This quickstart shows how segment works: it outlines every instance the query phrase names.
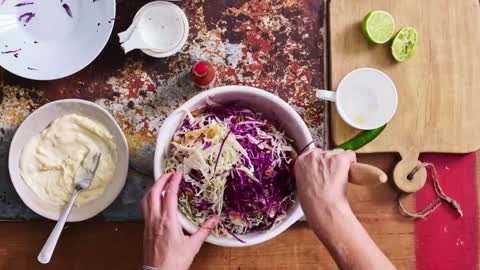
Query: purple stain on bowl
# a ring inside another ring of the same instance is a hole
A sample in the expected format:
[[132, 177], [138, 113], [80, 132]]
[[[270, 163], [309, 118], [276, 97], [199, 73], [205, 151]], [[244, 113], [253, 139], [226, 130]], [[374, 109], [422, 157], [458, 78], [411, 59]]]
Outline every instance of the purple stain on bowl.
[[18, 58], [19, 54], [17, 53], [19, 52], [15, 53], [12, 55], [16, 58]]
[[0, 0], [0, 5], [3, 5], [6, 1], [7, 0]]
[[24, 26], [35, 16], [35, 13], [29, 12], [23, 14], [18, 17], [18, 21], [21, 22], [23, 21], [25, 23]]
[[68, 4], [64, 3], [62, 6], [65, 10], [69, 17], [73, 18], [73, 16], [70, 8]]
[[37, 44], [38, 44], [38, 41], [35, 41], [32, 43]]
[[19, 7], [28, 5], [32, 5], [35, 3], [31, 2], [23, 2], [16, 4], [15, 7]]
[[30, 67], [27, 67], [28, 70], [33, 70], [34, 71], [38, 70], [38, 69]]

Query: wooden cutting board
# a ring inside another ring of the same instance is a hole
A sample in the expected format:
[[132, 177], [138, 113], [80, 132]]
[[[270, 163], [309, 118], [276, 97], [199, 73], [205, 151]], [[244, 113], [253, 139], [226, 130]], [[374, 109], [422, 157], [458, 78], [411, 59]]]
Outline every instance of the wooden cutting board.
[[[363, 153], [380, 152], [398, 152], [402, 158], [395, 168], [394, 179], [404, 190], [412, 192], [425, 182], [426, 174], [424, 168], [415, 175], [413, 180], [407, 180], [406, 176], [419, 164], [418, 157], [421, 152], [465, 153], [475, 151], [480, 148], [480, 5], [478, 0], [464, 0], [460, 1], [444, 0], [354, 0], [332, 0], [329, 5], [330, 13], [330, 63], [331, 85], [334, 90], [343, 77], [352, 70], [362, 67], [373, 67], [385, 72], [395, 83], [400, 98], [397, 112], [383, 133], [375, 140], [358, 151]], [[390, 12], [395, 18], [397, 30], [406, 25], [415, 27], [419, 34], [419, 43], [416, 54], [413, 58], [403, 63], [398, 63], [392, 58], [389, 45], [375, 45], [367, 42], [361, 32], [361, 21], [370, 10], [384, 10]], [[359, 131], [347, 126], [336, 113], [332, 105], [332, 132], [335, 145], [341, 143], [356, 135]]]

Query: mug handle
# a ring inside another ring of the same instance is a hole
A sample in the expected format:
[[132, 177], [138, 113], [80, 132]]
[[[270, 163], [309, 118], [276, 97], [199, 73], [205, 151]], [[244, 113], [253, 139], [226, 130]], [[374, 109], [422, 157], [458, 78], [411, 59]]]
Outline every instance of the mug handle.
[[334, 102], [336, 102], [336, 92], [327, 90], [317, 90], [316, 93], [316, 97], [320, 99], [329, 101]]

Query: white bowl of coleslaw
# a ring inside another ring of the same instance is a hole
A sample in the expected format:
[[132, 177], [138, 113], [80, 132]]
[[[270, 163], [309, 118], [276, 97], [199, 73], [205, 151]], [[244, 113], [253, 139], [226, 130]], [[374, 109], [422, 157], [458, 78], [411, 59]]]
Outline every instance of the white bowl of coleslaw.
[[[286, 136], [292, 139], [292, 144], [298, 153], [307, 146], [312, 141], [312, 137], [308, 128], [298, 113], [289, 105], [284, 101], [278, 97], [261, 89], [245, 86], [224, 86], [202, 92], [189, 100], [169, 115], [161, 127], [158, 132], [154, 162], [154, 173], [156, 180], [162, 175], [165, 169], [165, 161], [169, 155], [169, 151], [174, 134], [183, 122], [187, 111], [191, 112], [205, 106], [209, 98], [214, 98], [215, 103], [224, 104], [232, 104], [239, 106], [248, 108], [255, 112], [259, 113], [267, 120], [274, 123], [276, 128], [284, 131]], [[243, 247], [262, 243], [275, 237], [284, 231], [304, 215], [297, 198], [292, 206], [288, 208], [286, 216], [277, 224], [273, 227], [267, 230], [254, 232], [250, 232], [240, 236], [243, 241], [239, 241], [230, 235], [222, 236], [211, 235], [207, 238], [207, 242], [215, 245], [229, 247]], [[185, 230], [191, 234], [198, 230], [198, 226], [193, 223], [179, 210], [180, 222]]]

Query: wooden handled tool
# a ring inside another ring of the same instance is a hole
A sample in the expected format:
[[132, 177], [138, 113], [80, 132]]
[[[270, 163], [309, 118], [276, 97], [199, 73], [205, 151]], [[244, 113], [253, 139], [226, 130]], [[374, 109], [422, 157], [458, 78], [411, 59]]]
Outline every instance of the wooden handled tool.
[[[383, 171], [378, 168], [374, 166], [362, 163], [354, 163], [350, 165], [349, 176], [349, 182], [353, 184], [367, 186], [375, 185], [387, 182], [388, 177]], [[304, 150], [310, 150], [316, 147], [312, 144], [306, 146]]]
[[376, 185], [381, 183], [385, 183], [387, 180], [387, 175], [383, 171], [376, 167], [369, 165], [361, 163], [353, 163], [350, 168], [349, 175], [349, 182], [353, 184], [360, 185]]

